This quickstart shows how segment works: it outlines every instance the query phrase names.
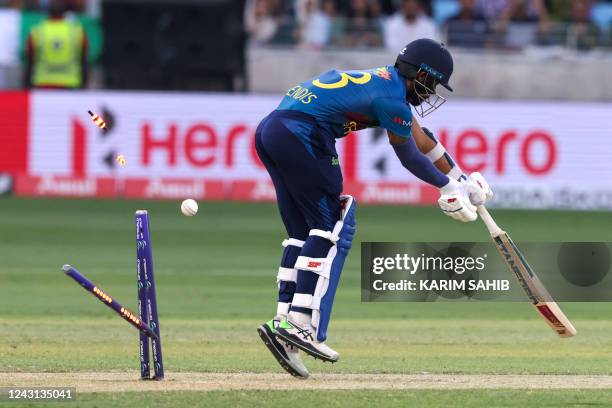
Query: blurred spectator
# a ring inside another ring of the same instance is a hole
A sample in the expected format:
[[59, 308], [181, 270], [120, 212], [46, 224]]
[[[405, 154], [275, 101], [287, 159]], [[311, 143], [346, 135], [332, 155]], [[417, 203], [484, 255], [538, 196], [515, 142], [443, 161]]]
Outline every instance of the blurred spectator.
[[395, 3], [396, 5], [395, 0], [377, 0], [376, 2], [380, 5], [381, 13], [386, 16], [393, 14], [396, 10]]
[[[21, 18], [20, 12], [18, 10], [10, 9], [0, 9], [0, 72], [2, 72], [1, 66], [6, 65], [16, 65], [18, 62], [19, 38]], [[2, 86], [2, 81], [0, 81], [0, 89]]]
[[451, 21], [484, 21], [484, 16], [481, 12], [476, 6], [476, 0], [459, 0], [459, 4], [460, 8], [458, 12], [448, 20]]
[[62, 88], [66, 89], [83, 88], [87, 80], [87, 59], [88, 45], [87, 38], [81, 25], [77, 22], [64, 19], [65, 5], [64, 0], [49, 0], [49, 17], [40, 24], [32, 28], [27, 40], [27, 52], [24, 84], [26, 88]]
[[36, 0], [0, 0], [0, 7], [7, 7], [21, 9], [36, 9], [38, 5], [38, 1]]
[[[548, 0], [551, 17], [557, 21], [566, 22], [573, 20], [573, 8], [576, 3], [581, 3], [583, 2], [572, 0]], [[590, 12], [591, 7], [591, 3], [597, 3], [597, 0], [587, 2], [589, 3], [587, 8]], [[578, 5], [582, 8], [582, 3]], [[590, 20], [590, 16], [586, 17]]]
[[551, 30], [551, 25], [548, 10], [546, 6], [545, 0], [477, 0], [476, 6], [478, 11], [484, 16], [495, 33], [495, 36], [491, 37], [492, 42], [490, 45], [519, 49], [531, 44], [538, 42], [544, 43], [548, 42], [547, 37]]
[[568, 35], [572, 46], [581, 50], [586, 50], [592, 48], [597, 45], [600, 33], [598, 28], [591, 20], [592, 1], [588, 0], [573, 0], [571, 3], [570, 16], [567, 22], [571, 24]]
[[276, 35], [278, 28], [278, 23], [277, 19], [274, 15], [274, 4], [269, 0], [247, 0], [247, 3], [245, 7], [245, 28], [250, 40], [254, 44], [264, 44], [268, 42]]
[[369, 47], [382, 46], [381, 25], [380, 18], [381, 10], [380, 5], [377, 1], [367, 0], [351, 0], [350, 5], [345, 22], [343, 45], [350, 47], [357, 47], [364, 46]]
[[296, 0], [287, 1], [279, 0], [267, 0], [269, 9], [271, 14], [275, 17], [287, 17], [292, 19], [294, 17], [293, 12], [294, 14], [294, 4], [293, 4]]
[[311, 16], [314, 11], [318, 8], [319, 4], [319, 0], [294, 0], [294, 8], [293, 13], [298, 24], [303, 25], [307, 23], [307, 21]]
[[571, 2], [569, 22], [574, 23], [586, 25], [591, 24], [591, 10], [593, 5], [593, 1], [589, 0], [572, 0]]
[[547, 23], [549, 19], [549, 14], [546, 6], [544, 0], [510, 0], [508, 6], [499, 18], [502, 20], [506, 20], [520, 22], [530, 22]]
[[400, 10], [390, 17], [383, 23], [384, 41], [385, 47], [396, 52], [402, 49], [408, 42], [421, 38], [430, 38], [440, 42], [440, 35], [434, 21], [424, 13], [421, 3], [417, 0], [402, 0]]
[[476, 8], [477, 12], [481, 15], [487, 20], [492, 22], [498, 19], [507, 9], [511, 0], [476, 0]]
[[[330, 41], [336, 11], [334, 2], [330, 0], [323, 0], [320, 6], [317, 5], [318, 2], [314, 0], [307, 0], [303, 2], [303, 7], [297, 10], [298, 20], [300, 24], [301, 38], [300, 42], [302, 46], [309, 48], [319, 49], [327, 45]], [[296, 3], [296, 7], [300, 4]]]
[[[508, 8], [502, 15], [498, 21], [502, 30], [507, 27], [506, 32], [506, 46], [513, 48], [521, 48], [535, 43], [548, 44], [550, 41], [548, 37], [551, 30], [551, 24], [548, 10], [543, 0], [511, 0]], [[530, 23], [528, 24], [516, 24], [518, 23]]]
[[484, 17], [476, 7], [476, 0], [459, 0], [460, 8], [457, 14], [449, 18], [447, 22], [447, 44], [454, 45], [465, 47], [482, 47], [485, 41], [488, 28]]
[[489, 21], [505, 27], [510, 21], [519, 22], [534, 22], [547, 23], [549, 19], [549, 14], [544, 0], [476, 0], [476, 11]]
[[[386, 16], [391, 15], [397, 11], [397, 6], [400, 2], [396, 0], [368, 0], [369, 6], [377, 9], [379, 14]], [[338, 10], [342, 11], [342, 14], [346, 14], [345, 11], [351, 9], [352, 5], [351, 6], [352, 0], [336, 0], [335, 3]], [[425, 1], [432, 1], [430, 0], [422, 0]]]
[[[49, 10], [54, 0], [0, 0], [0, 7], [12, 7], [27, 10]], [[100, 1], [98, 0], [63, 0], [65, 12], [70, 12], [83, 13], [88, 5], [87, 3]]]

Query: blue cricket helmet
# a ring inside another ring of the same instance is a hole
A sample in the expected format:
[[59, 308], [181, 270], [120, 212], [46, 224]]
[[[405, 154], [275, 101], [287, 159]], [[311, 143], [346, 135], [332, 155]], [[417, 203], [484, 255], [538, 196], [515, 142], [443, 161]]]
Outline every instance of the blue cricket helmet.
[[425, 71], [433, 76], [437, 82], [450, 91], [454, 91], [448, 83], [453, 71], [453, 60], [450, 53], [443, 43], [439, 43], [431, 39], [423, 38], [411, 42], [405, 46], [398, 56], [395, 65], [403, 76], [409, 79], [414, 79], [419, 70]]

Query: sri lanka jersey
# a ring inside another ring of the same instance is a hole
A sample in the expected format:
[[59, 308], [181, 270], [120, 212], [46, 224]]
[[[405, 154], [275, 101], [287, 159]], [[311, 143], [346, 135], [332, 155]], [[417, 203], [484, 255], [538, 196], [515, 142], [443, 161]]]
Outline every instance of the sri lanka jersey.
[[349, 132], [369, 127], [383, 127], [397, 135], [407, 138], [411, 136], [412, 113], [406, 102], [406, 89], [405, 80], [392, 65], [372, 69], [351, 71], [331, 70], [289, 89], [276, 110], [294, 110], [304, 112], [315, 118], [321, 128], [335, 138], [342, 137]]

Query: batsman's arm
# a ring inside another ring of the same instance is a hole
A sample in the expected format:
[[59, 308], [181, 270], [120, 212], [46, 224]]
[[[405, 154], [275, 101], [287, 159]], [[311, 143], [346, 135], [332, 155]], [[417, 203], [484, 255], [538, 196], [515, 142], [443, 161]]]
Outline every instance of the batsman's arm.
[[415, 118], [413, 118], [411, 130], [412, 134], [419, 149], [439, 170], [453, 179], [457, 180], [464, 176], [462, 170], [456, 164], [444, 147], [428, 129], [421, 127]]
[[[419, 149], [439, 170], [450, 178], [463, 184], [466, 183], [466, 187], [472, 204], [476, 206], [481, 206], [493, 198], [493, 192], [485, 178], [478, 172], [471, 173], [469, 177], [464, 174], [461, 168], [457, 165], [441, 143], [428, 129], [420, 127], [416, 120], [412, 121], [411, 131]], [[480, 212], [484, 219], [488, 218]]]
[[373, 110], [375, 111], [381, 127], [385, 128], [388, 132], [390, 144], [392, 145], [396, 155], [404, 167], [418, 178], [427, 183], [439, 188], [448, 185], [450, 179], [437, 168], [422, 154], [411, 134], [413, 116], [410, 110], [404, 102], [395, 98], [381, 97], [375, 99], [372, 103]]
[[414, 175], [423, 181], [436, 187], [441, 188], [449, 184], [450, 178], [444, 174], [425, 157], [421, 152], [412, 137], [405, 137], [399, 136], [387, 129], [390, 144], [392, 145], [396, 155], [404, 167]]

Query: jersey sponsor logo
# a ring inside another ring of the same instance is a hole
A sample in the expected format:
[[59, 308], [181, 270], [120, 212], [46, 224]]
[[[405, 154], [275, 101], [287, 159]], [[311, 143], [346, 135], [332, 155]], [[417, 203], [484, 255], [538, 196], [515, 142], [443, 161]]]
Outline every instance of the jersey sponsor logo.
[[396, 116], [393, 118], [393, 122], [400, 125], [408, 127], [410, 127], [412, 123], [410, 119], [410, 121], [407, 121], [400, 117]]
[[314, 99], [317, 99], [317, 96], [313, 92], [308, 89], [298, 85], [291, 88], [286, 94], [286, 95], [303, 103], [307, 104], [311, 103]]
[[344, 129], [344, 135], [346, 135], [351, 132], [357, 131], [357, 122], [355, 121], [348, 121], [343, 124]]
[[391, 80], [391, 74], [387, 69], [386, 67], [378, 67], [380, 68], [376, 68], [374, 74], [377, 76], [386, 80]]
[[444, 74], [443, 74], [425, 63], [422, 63], [420, 67], [420, 68], [429, 73], [433, 75], [436, 79], [441, 80], [444, 78]]
[[348, 133], [357, 131], [371, 127], [378, 127], [381, 123], [377, 120], [369, 117], [363, 114], [354, 112], [349, 112], [345, 113], [347, 120], [343, 125], [344, 135], [345, 137]]

